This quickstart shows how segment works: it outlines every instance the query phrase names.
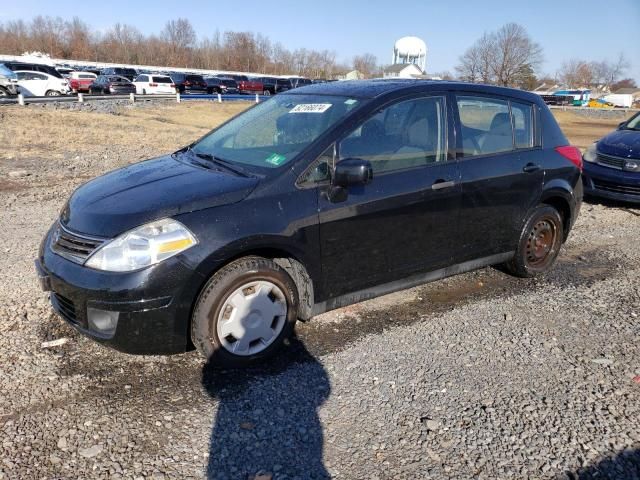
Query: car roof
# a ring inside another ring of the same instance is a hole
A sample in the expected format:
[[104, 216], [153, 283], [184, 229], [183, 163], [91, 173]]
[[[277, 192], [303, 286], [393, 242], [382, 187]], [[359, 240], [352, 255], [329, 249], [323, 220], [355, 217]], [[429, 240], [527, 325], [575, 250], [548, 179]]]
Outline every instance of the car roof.
[[351, 80], [307, 85], [286, 93], [292, 95], [305, 94], [336, 95], [363, 98], [374, 98], [389, 93], [406, 91], [410, 93], [422, 91], [438, 91], [459, 90], [494, 95], [503, 95], [518, 98], [532, 102], [538, 102], [540, 98], [538, 95], [525, 91], [511, 88], [463, 82], [415, 79], [374, 79], [370, 80]]

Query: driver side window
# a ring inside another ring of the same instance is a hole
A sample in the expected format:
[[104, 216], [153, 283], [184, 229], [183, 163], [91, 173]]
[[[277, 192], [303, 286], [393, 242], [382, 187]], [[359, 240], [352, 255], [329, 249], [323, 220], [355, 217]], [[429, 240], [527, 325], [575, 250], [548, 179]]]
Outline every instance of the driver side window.
[[446, 161], [446, 114], [444, 97], [436, 96], [403, 101], [382, 109], [362, 124], [341, 141], [339, 147], [339, 159], [356, 158], [367, 160], [371, 162], [374, 173], [381, 173], [425, 166], [435, 163]]

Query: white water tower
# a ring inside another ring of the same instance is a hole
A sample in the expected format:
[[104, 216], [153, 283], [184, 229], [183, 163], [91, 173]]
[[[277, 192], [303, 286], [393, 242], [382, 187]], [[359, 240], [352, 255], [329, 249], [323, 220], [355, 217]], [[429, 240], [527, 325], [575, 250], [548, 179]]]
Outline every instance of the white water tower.
[[393, 52], [392, 64], [407, 64], [411, 63], [417, 65], [424, 73], [426, 70], [426, 61], [427, 47], [425, 42], [420, 38], [413, 36], [408, 36], [399, 39], [395, 42]]

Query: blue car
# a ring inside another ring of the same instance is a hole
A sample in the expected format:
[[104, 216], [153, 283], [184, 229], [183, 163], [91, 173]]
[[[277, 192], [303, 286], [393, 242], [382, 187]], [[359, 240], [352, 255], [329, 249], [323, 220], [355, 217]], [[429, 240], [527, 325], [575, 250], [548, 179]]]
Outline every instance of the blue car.
[[590, 146], [583, 155], [584, 164], [583, 173], [584, 190], [586, 195], [640, 204], [640, 112], [625, 122], [621, 123], [616, 131], [612, 132]]

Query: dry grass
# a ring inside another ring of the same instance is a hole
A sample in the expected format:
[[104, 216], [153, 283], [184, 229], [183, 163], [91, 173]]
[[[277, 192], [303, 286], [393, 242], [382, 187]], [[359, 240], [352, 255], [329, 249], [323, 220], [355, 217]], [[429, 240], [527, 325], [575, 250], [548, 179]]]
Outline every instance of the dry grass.
[[19, 158], [60, 157], [70, 152], [81, 153], [84, 149], [96, 146], [107, 146], [124, 149], [145, 144], [153, 146], [158, 153], [171, 151], [194, 140], [222, 122], [251, 105], [244, 102], [220, 104], [210, 102], [184, 103], [148, 108], [121, 108], [118, 115], [92, 112], [15, 107], [4, 107], [0, 112], [0, 143], [3, 147], [0, 153], [0, 158]]
[[[582, 117], [570, 111], [553, 110], [554, 115], [559, 123], [563, 131], [570, 141], [571, 144], [583, 149], [587, 147], [592, 143], [616, 128], [625, 118], [619, 117], [608, 119], [599, 119]], [[627, 118], [631, 117], [634, 114], [630, 112]]]
[[[194, 140], [225, 120], [249, 107], [251, 103], [232, 103], [190, 102], [141, 108], [122, 108], [118, 115], [62, 109], [56, 110], [42, 108], [4, 107], [0, 111], [0, 160], [19, 159], [48, 159], [78, 154], [94, 147], [106, 147], [125, 150], [147, 145], [155, 152], [160, 153], [171, 151]], [[579, 116], [571, 112], [553, 111], [572, 144], [584, 148], [616, 127], [622, 119], [591, 119]]]

